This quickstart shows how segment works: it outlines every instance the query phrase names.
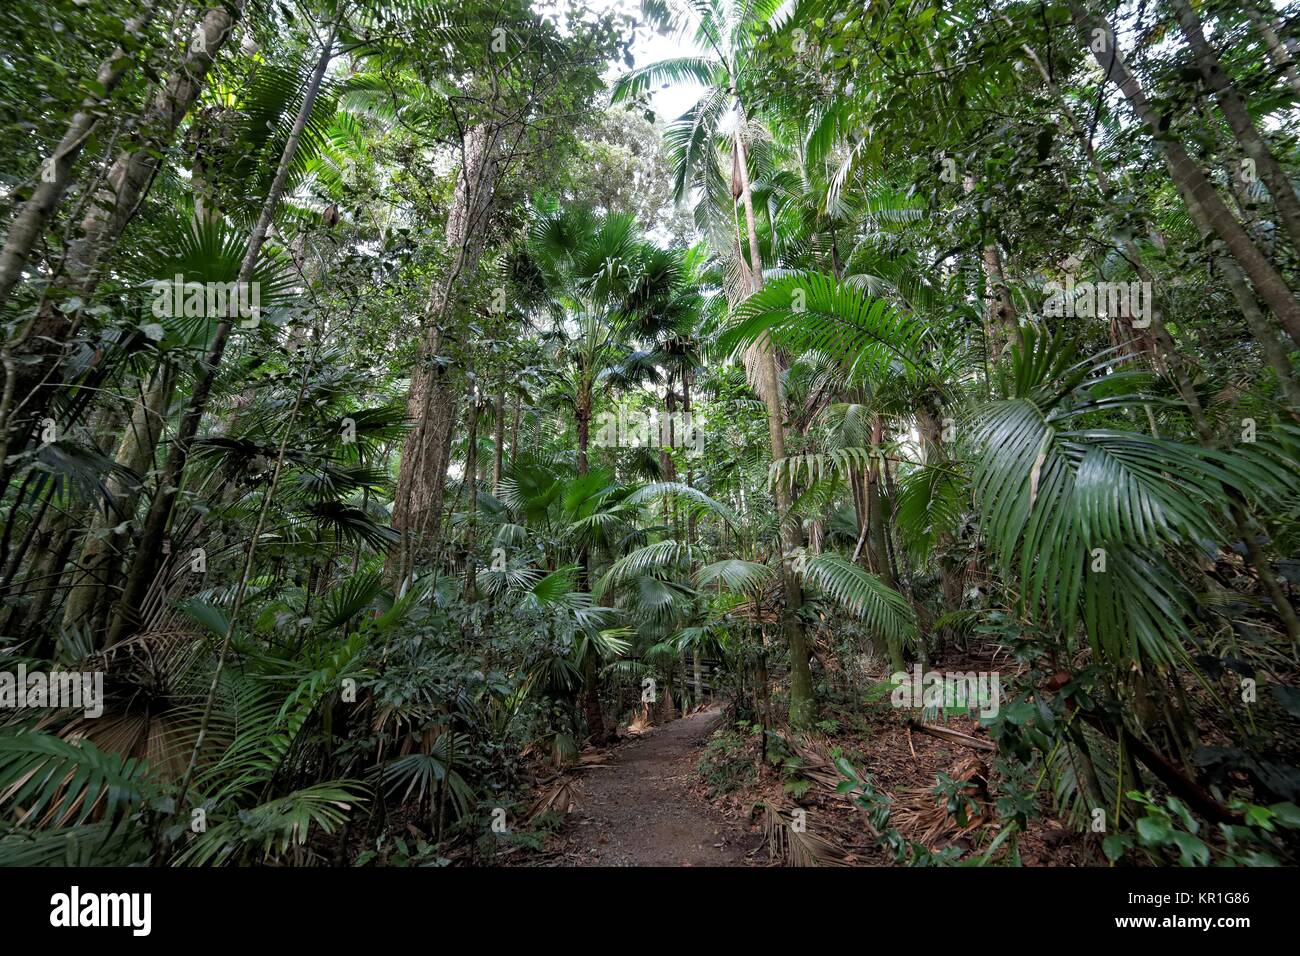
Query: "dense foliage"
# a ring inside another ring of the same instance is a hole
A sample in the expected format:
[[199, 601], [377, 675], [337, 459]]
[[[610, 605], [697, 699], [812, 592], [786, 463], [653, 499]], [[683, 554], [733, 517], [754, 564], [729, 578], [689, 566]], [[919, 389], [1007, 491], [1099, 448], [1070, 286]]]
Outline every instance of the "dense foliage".
[[[1000, 670], [1003, 702], [985, 726], [995, 746], [996, 819], [975, 860], [1014, 863], [1016, 839], [1046, 812], [1070, 823], [1098, 862], [1256, 864], [1293, 861], [1299, 815], [1300, 313], [1300, 31], [1293, 6], [1192, 0], [865, 4], [839, 0], [646, 0], [641, 8], [515, 0], [46, 0], [0, 11], [1, 216], [0, 655], [4, 672], [102, 674], [102, 713], [45, 699], [0, 711], [0, 863], [393, 864], [476, 862], [555, 823], [526, 800], [538, 764], [564, 768], [624, 727], [718, 698], [793, 767], [801, 736], [872, 705], [890, 675], [916, 665]], [[865, 764], [842, 758], [837, 770], [893, 860], [953, 862], [900, 839]], [[740, 731], [729, 729], [706, 750], [700, 769], [714, 795], [753, 784]], [[675, 37], [681, 57], [639, 63], [633, 47], [651, 30]], [[684, 115], [658, 119], [654, 96], [668, 86], [692, 95]]]

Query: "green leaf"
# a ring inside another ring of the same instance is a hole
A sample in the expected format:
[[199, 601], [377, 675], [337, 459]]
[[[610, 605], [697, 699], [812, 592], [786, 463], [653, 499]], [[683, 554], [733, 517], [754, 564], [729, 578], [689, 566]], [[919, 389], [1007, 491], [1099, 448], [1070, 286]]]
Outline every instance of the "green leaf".
[[1207, 846], [1200, 840], [1191, 834], [1175, 831], [1172, 835], [1172, 840], [1179, 848], [1182, 866], [1203, 866], [1208, 864], [1210, 859], [1210, 852]]
[[1119, 834], [1110, 834], [1105, 837], [1102, 842], [1103, 852], [1107, 859], [1112, 862], [1119, 860], [1129, 845], [1129, 840], [1125, 835]]
[[1162, 816], [1145, 816], [1138, 819], [1136, 823], [1137, 832], [1144, 845], [1151, 846], [1159, 846], [1164, 844], [1169, 838], [1172, 831], [1170, 821]]

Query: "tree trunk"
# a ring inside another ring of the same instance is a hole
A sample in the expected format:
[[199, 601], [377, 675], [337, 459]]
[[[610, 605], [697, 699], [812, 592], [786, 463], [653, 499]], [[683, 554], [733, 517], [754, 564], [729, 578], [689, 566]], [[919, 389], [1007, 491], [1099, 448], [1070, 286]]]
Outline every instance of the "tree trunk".
[[[783, 553], [782, 568], [783, 587], [786, 601], [784, 629], [787, 634], [791, 659], [791, 678], [789, 716], [792, 727], [801, 728], [811, 725], [815, 714], [809, 651], [803, 623], [797, 614], [802, 606], [801, 585], [794, 572], [789, 556], [803, 545], [801, 530], [790, 514], [789, 494], [784, 484], [779, 482], [774, 487]], [[785, 458], [784, 410], [774, 347], [766, 338], [758, 344], [759, 387], [767, 410], [772, 458], [775, 462]], [[750, 185], [747, 156], [741, 132], [744, 115], [733, 138], [747, 231], [751, 264], [750, 275], [752, 292], [759, 292], [763, 288], [762, 269]]]
[[[111, 603], [110, 593], [128, 535], [115, 533], [112, 528], [133, 518], [142, 486], [125, 482], [115, 474], [108, 478], [107, 488], [113, 504], [96, 512], [84, 537], [79, 556], [75, 564], [62, 619], [64, 628], [82, 626], [97, 634], [103, 630]], [[117, 464], [145, 476], [153, 466], [155, 453], [172, 396], [175, 378], [172, 368], [163, 363], [156, 371], [147, 391], [137, 400], [131, 419], [120, 441], [115, 458]]]
[[[589, 647], [583, 662], [584, 711], [588, 732], [596, 743], [606, 740], [606, 734], [600, 697], [600, 680], [596, 665], [597, 652], [594, 645]], [[589, 468], [588, 454], [590, 421], [592, 400], [589, 388], [585, 387], [586, 376], [582, 373], [576, 402], [577, 436], [578, 440], [577, 471], [578, 475], [587, 475]], [[590, 553], [584, 546], [578, 553], [579, 590], [588, 591], [590, 587]]]
[[516, 397], [513, 421], [511, 430], [510, 453], [510, 466], [513, 468], [515, 464], [517, 455], [519, 440], [522, 406], [522, 397], [517, 395]]
[[477, 443], [478, 435], [478, 404], [475, 384], [471, 381], [467, 396], [468, 415], [467, 436], [467, 446], [464, 477], [466, 483], [469, 514], [466, 547], [466, 595], [469, 602], [476, 600], [476, 577], [477, 573], [476, 534], [478, 479]]
[[589, 458], [590, 424], [592, 412], [592, 397], [589, 390], [585, 386], [585, 372], [581, 372], [582, 381], [579, 386], [579, 392], [576, 397], [575, 406], [577, 441], [577, 474], [582, 475], [588, 474], [589, 468]]
[[[943, 613], [959, 610], [962, 604], [963, 588], [960, 562], [954, 560], [951, 553], [955, 541], [950, 531], [945, 531], [936, 536], [935, 549], [938, 554], [936, 562], [939, 571]], [[926, 466], [944, 467], [946, 455], [940, 423], [929, 409], [922, 407], [916, 415], [923, 460]], [[950, 629], [944, 628], [940, 638], [949, 639], [954, 636]]]
[[583, 660], [582, 672], [584, 697], [584, 714], [588, 733], [593, 743], [599, 746], [606, 741], [606, 732], [603, 711], [599, 694], [600, 682], [597, 664], [598, 652], [593, 644], [589, 644]]
[[1181, 30], [1190, 45], [1203, 78], [1214, 94], [1221, 110], [1243, 152], [1253, 163], [1273, 199], [1278, 215], [1295, 248], [1300, 250], [1300, 201], [1289, 178], [1254, 125], [1246, 105], [1233, 82], [1222, 68], [1218, 56], [1205, 37], [1202, 24], [1188, 0], [1170, 0]]
[[[1004, 349], [1003, 328], [1007, 331], [1015, 344], [1019, 345], [1022, 340], [1016, 312], [1005, 277], [1000, 251], [995, 241], [987, 241], [982, 250], [982, 261], [985, 284], [985, 306], [984, 321], [989, 339], [988, 351], [992, 357], [999, 357]], [[974, 191], [973, 178], [968, 174], [963, 180], [963, 192], [968, 195]]]
[[983, 250], [983, 259], [986, 282], [986, 294], [988, 298], [986, 320], [992, 328], [1002, 327], [1008, 331], [1013, 343], [1020, 345], [1022, 338], [1016, 314], [1005, 277], [1001, 256], [996, 243], [988, 243]]
[[34, 650], [37, 655], [51, 655], [55, 654], [57, 633], [54, 627], [44, 625], [44, 619], [56, 594], [61, 590], [61, 580], [75, 540], [75, 528], [81, 515], [75, 512], [59, 512], [41, 532], [38, 554], [31, 576], [36, 586], [28, 589], [33, 595], [32, 603], [23, 614], [27, 628], [37, 632]]
[[[881, 462], [879, 457], [884, 439], [884, 424], [882, 416], [874, 415], [872, 425], [872, 441], [871, 450], [873, 459], [868, 469], [866, 495], [869, 520], [868, 550], [870, 570], [891, 588], [898, 588], [897, 579], [890, 562], [888, 532], [884, 518], [881, 488]], [[886, 640], [884, 649], [894, 671], [902, 670], [906, 667], [901, 645], [893, 638]]]
[[494, 413], [494, 451], [492, 481], [492, 490], [494, 495], [498, 494], [502, 475], [504, 431], [504, 392], [498, 392], [495, 400]]
[[412, 373], [407, 405], [408, 415], [417, 425], [407, 437], [402, 453], [393, 512], [393, 525], [403, 536], [397, 560], [390, 564], [390, 576], [396, 584], [408, 578], [416, 567], [418, 550], [432, 551], [439, 536], [447, 468], [459, 396], [439, 352], [456, 343], [444, 333], [445, 318], [458, 297], [477, 272], [485, 238], [484, 229], [492, 206], [498, 175], [499, 127], [488, 123], [468, 129], [463, 142], [463, 161], [446, 227], [446, 244], [453, 261], [444, 281], [432, 287], [425, 322], [425, 337], [417, 367]]
[[[162, 557], [162, 545], [171, 516], [172, 509], [182, 482], [190, 448], [197, 434], [233, 325], [233, 320], [228, 317], [218, 323], [202, 368], [180, 421], [165, 467], [145, 521], [140, 540], [109, 635], [109, 644], [118, 641], [133, 623], [135, 615], [157, 572]], [[251, 235], [237, 279], [238, 283], [248, 283], [251, 279], [283, 194], [292, 161], [313, 109], [334, 51], [339, 25], [337, 20], [331, 27], [306, 89], [293, 127], [283, 149], [276, 172]]]
[[[1070, 5], [1084, 45], [1091, 51], [1108, 79], [1118, 87], [1136, 116], [1144, 123], [1165, 160], [1172, 179], [1188, 206], [1197, 201], [1204, 211], [1207, 222], [1254, 284], [1257, 291], [1296, 345], [1300, 347], [1300, 305], [1278, 272], [1250, 239], [1199, 167], [1179, 144], [1163, 129], [1162, 120], [1121, 56], [1115, 34], [1107, 19], [1086, 9], [1081, 0], [1071, 0]], [[1101, 31], [1103, 51], [1093, 50], [1092, 30]]]

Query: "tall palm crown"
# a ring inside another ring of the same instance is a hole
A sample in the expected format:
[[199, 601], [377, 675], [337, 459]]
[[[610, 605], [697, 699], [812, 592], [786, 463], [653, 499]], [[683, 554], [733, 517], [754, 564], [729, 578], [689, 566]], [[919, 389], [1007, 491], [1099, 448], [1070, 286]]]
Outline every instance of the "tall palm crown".
[[704, 87], [698, 100], [681, 116], [670, 124], [666, 137], [673, 169], [675, 196], [680, 200], [696, 187], [712, 198], [726, 196], [728, 186], [716, 161], [715, 144], [720, 134], [728, 134], [727, 124], [744, 123], [749, 78], [753, 68], [759, 31], [782, 5], [774, 0], [697, 0], [688, 4], [648, 0], [642, 8], [653, 25], [675, 30], [691, 39], [706, 53], [666, 59], [634, 69], [615, 82], [612, 102], [619, 103], [644, 97], [656, 84], [694, 83]]

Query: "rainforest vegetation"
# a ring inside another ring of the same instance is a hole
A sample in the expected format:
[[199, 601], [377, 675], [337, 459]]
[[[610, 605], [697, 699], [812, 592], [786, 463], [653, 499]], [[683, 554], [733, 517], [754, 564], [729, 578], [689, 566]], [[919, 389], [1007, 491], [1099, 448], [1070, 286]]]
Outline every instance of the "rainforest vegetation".
[[14, 0], [0, 13], [0, 865], [337, 866], [646, 864], [1251, 866], [1296, 863], [1300, 794], [1300, 5], [1254, 0]]

